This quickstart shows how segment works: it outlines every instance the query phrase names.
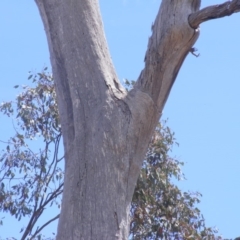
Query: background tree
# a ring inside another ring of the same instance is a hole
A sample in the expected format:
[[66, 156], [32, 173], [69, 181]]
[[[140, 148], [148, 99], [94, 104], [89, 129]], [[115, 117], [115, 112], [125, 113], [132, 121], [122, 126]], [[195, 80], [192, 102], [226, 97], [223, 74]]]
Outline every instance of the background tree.
[[[0, 107], [2, 113], [13, 118], [13, 122], [17, 121], [17, 126], [13, 125], [17, 134], [6, 143], [6, 148], [2, 153], [0, 160], [1, 164], [0, 177], [1, 177], [0, 206], [0, 211], [9, 213], [20, 221], [22, 217], [28, 217], [29, 221], [26, 227], [21, 229], [22, 239], [48, 239], [42, 233], [42, 229], [58, 218], [59, 214], [48, 219], [45, 224], [39, 225], [39, 220], [55, 203], [60, 210], [64, 174], [62, 169], [63, 165], [59, 147], [61, 140], [61, 129], [57, 107], [53, 78], [46, 70], [37, 74], [30, 74], [29, 78], [35, 84], [31, 87], [23, 86], [23, 92], [18, 95], [15, 101], [3, 103]], [[174, 239], [187, 239], [190, 235], [196, 239], [204, 239], [204, 235], [209, 239], [217, 239], [214, 229], [205, 227], [204, 219], [195, 205], [199, 202], [199, 193], [193, 193], [181, 192], [176, 185], [172, 183], [172, 176], [179, 180], [184, 178], [179, 167], [183, 164], [169, 156], [172, 147], [175, 143], [174, 135], [167, 126], [159, 124], [150, 143], [147, 154], [144, 161], [133, 197], [131, 208], [130, 238], [135, 239]], [[34, 140], [44, 144], [39, 144], [40, 149], [35, 150], [31, 145]], [[128, 80], [127, 85], [131, 85]]]
[[[1, 112], [17, 120], [17, 125], [13, 122], [16, 134], [6, 142], [6, 149], [2, 152], [0, 160], [1, 165], [0, 174], [0, 211], [7, 212], [14, 216], [20, 221], [22, 217], [28, 217], [29, 219], [27, 226], [21, 229], [22, 235], [21, 239], [37, 239], [37, 236], [41, 236], [40, 231], [53, 221], [59, 218], [59, 213], [55, 216], [50, 217], [46, 223], [39, 225], [38, 220], [45, 213], [45, 209], [49, 209], [54, 204], [60, 209], [63, 186], [63, 157], [60, 150], [61, 142], [61, 129], [56, 101], [56, 95], [52, 76], [43, 72], [35, 75], [30, 74], [29, 79], [32, 79], [36, 86], [32, 87], [25, 86], [23, 92], [17, 96], [16, 101], [7, 102], [3, 103], [0, 107]], [[38, 140], [39, 148], [33, 147], [33, 141]]]
[[201, 193], [195, 192], [183, 192], [172, 182], [173, 178], [180, 180], [185, 178], [180, 168], [183, 163], [176, 160], [170, 157], [169, 153], [175, 142], [174, 136], [168, 127], [159, 124], [158, 128], [156, 129], [149, 147], [146, 157], [144, 161], [133, 197], [131, 212], [133, 217], [131, 223], [130, 232], [135, 240], [139, 239], [200, 239], [198, 240], [205, 239], [211, 240], [218, 239], [223, 239], [219, 236], [217, 236], [217, 229], [206, 227], [204, 218], [200, 211], [195, 205], [200, 202]]

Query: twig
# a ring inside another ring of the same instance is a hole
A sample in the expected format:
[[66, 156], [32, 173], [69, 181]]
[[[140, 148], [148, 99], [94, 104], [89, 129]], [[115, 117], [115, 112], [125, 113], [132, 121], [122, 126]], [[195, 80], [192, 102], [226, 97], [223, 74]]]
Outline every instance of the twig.
[[194, 47], [193, 46], [190, 50], [190, 51], [195, 57], [199, 57], [200, 56], [199, 52], [198, 54], [195, 52], [199, 51]]

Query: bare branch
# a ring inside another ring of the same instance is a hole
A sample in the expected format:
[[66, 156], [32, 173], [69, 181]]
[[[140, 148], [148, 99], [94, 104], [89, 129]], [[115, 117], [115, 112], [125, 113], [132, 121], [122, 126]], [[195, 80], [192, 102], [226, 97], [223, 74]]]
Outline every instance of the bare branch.
[[189, 23], [191, 27], [195, 29], [198, 28], [199, 25], [204, 22], [212, 19], [221, 18], [227, 16], [229, 16], [240, 11], [240, 0], [231, 0], [233, 1], [229, 1], [222, 4], [210, 6], [198, 11], [193, 13], [189, 15]]
[[[46, 205], [55, 198], [61, 194], [62, 194], [62, 192], [63, 182], [51, 195], [48, 199], [44, 201], [45, 202], [40, 204], [37, 209], [37, 201], [35, 204], [34, 210], [31, 218], [29, 222], [27, 227], [26, 228], [22, 237], [21, 240], [24, 240], [27, 236], [32, 230], [35, 224], [41, 215], [44, 210]], [[37, 230], [37, 234], [39, 231], [40, 230]], [[41, 230], [43, 228], [42, 226]], [[45, 224], [44, 226], [46, 226]]]
[[33, 240], [35, 236], [36, 237], [37, 234], [41, 232], [42, 229], [48, 225], [53, 221], [59, 218], [60, 214], [58, 214], [58, 215], [51, 219], [43, 225], [43, 226], [36, 230], [37, 231], [33, 234], [32, 238]]
[[[58, 163], [58, 158], [57, 160], [59, 145], [61, 137], [61, 134], [59, 134], [56, 139], [56, 141], [54, 147], [54, 154], [53, 159], [49, 167], [49, 169], [44, 179], [44, 181], [45, 181], [47, 177], [48, 177], [48, 181], [47, 180], [46, 187], [47, 188], [49, 184], [52, 179], [54, 174], [55, 174], [57, 165]], [[53, 165], [54, 163], [54, 167], [52, 173], [50, 174], [50, 171]], [[50, 176], [49, 178], [48, 176], [50, 175]]]

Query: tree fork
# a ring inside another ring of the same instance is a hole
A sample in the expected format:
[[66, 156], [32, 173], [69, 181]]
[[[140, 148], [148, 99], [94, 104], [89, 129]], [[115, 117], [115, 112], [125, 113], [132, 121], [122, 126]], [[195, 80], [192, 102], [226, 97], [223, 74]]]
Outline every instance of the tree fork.
[[175, 79], [184, 60], [199, 36], [198, 26], [202, 21], [199, 12], [200, 0], [181, 0], [175, 1], [163, 0], [153, 26], [145, 58], [145, 66], [132, 90], [128, 92], [122, 87], [112, 64], [105, 37], [99, 7], [97, 0], [35, 0], [39, 9], [44, 25], [47, 37], [50, 53], [53, 74], [55, 82], [64, 143], [65, 157], [65, 175], [62, 205], [57, 235], [57, 240], [101, 239], [128, 239], [129, 220], [129, 210], [133, 193], [147, 147], [152, 134], [156, 126]]

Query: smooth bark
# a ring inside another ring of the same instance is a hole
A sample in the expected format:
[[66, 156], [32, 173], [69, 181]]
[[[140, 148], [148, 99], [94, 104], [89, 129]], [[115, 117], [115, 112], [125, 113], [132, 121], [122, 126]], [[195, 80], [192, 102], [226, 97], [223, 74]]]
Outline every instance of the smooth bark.
[[191, 28], [188, 21], [188, 16], [199, 10], [201, 0], [179, 0], [175, 1], [163, 0], [152, 28], [152, 35], [149, 39], [145, 60], [145, 65], [133, 89], [129, 93], [124, 89], [117, 78], [108, 50], [97, 0], [36, 0], [46, 31], [50, 52], [53, 74], [55, 80], [63, 135], [66, 161], [63, 200], [57, 235], [57, 240], [101, 239], [128, 239], [129, 217], [129, 209], [133, 193], [143, 159], [151, 136], [160, 117], [163, 108], [181, 66], [185, 58], [198, 38], [199, 32], [197, 27]]

